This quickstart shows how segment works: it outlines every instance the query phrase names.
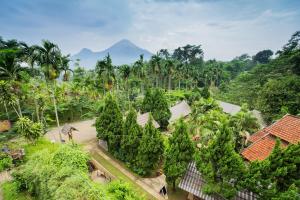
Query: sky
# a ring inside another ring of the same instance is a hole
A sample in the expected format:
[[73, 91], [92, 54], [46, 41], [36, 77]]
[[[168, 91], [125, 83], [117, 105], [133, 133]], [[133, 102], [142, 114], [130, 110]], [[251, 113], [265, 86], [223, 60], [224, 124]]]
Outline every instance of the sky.
[[47, 39], [59, 45], [64, 53], [75, 54], [83, 48], [88, 48], [94, 51], [99, 51], [107, 48], [121, 39], [128, 39], [137, 45], [154, 53], [163, 48], [173, 50], [179, 46], [189, 44], [202, 45], [205, 59], [230, 60], [244, 53], [252, 55], [261, 50], [268, 49], [275, 51], [279, 50], [288, 40], [292, 34], [300, 29], [300, 0], [0, 0], [0, 35], [5, 39], [16, 39], [32, 44], [40, 44], [42, 39]]

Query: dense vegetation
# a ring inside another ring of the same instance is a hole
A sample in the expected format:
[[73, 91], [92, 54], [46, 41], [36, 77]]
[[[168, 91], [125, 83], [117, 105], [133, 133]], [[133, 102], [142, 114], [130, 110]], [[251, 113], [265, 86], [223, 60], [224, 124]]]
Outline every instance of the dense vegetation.
[[38, 148], [41, 144], [43, 146], [43, 150], [33, 147], [30, 152], [31, 154], [26, 163], [18, 168], [18, 170], [13, 173], [14, 181], [11, 183], [7, 183], [4, 190], [5, 199], [11, 200], [20, 197], [19, 193], [23, 191], [30, 195], [30, 197], [38, 199], [86, 199], [125, 199], [143, 199], [142, 197], [138, 197], [130, 187], [126, 183], [118, 181], [105, 185], [92, 182], [88, 175], [88, 164], [89, 156], [81, 150], [78, 146], [70, 145], [57, 145], [53, 148], [50, 142], [37, 143]]
[[[296, 114], [300, 113], [300, 32], [296, 32], [284, 47], [272, 59], [273, 51], [264, 50], [251, 57], [246, 54], [239, 56], [228, 62], [212, 60], [204, 61], [204, 52], [199, 45], [187, 45], [176, 49], [171, 53], [165, 49], [161, 50], [148, 61], [144, 61], [143, 56], [131, 65], [114, 66], [112, 59], [109, 55], [96, 63], [94, 69], [87, 71], [81, 66], [79, 60], [75, 61], [75, 69], [71, 69], [69, 56], [62, 55], [58, 46], [48, 41], [42, 41], [42, 45], [29, 46], [25, 43], [14, 40], [4, 40], [0, 37], [0, 119], [10, 119], [13, 123], [12, 131], [25, 137], [33, 148], [38, 140], [49, 126], [87, 118], [96, 118], [97, 137], [107, 142], [109, 152], [139, 175], [148, 176], [163, 169], [169, 183], [174, 186], [183, 175], [189, 162], [195, 160], [198, 169], [206, 180], [205, 192], [220, 195], [228, 199], [234, 197], [237, 192], [246, 189], [254, 192], [262, 199], [280, 199], [288, 197], [297, 198], [300, 177], [299, 144], [290, 145], [287, 149], [280, 149], [279, 141], [271, 156], [264, 161], [245, 164], [239, 152], [247, 145], [245, 141], [248, 136], [258, 130], [259, 126], [249, 109], [260, 109], [269, 123], [287, 113]], [[53, 148], [41, 148], [14, 172], [15, 181], [4, 187], [40, 199], [95, 199], [108, 196], [113, 199], [139, 199], [126, 184], [118, 182], [104, 186], [95, 184], [87, 176], [87, 166], [88, 156], [75, 146], [65, 145]], [[169, 108], [183, 98], [192, 106], [192, 113], [187, 119], [169, 124], [171, 114]], [[243, 105], [241, 111], [232, 116], [223, 112], [215, 98]], [[6, 155], [0, 154], [0, 171], [12, 167], [12, 160]], [[143, 129], [137, 122], [137, 114], [150, 112], [149, 120]], [[153, 127], [153, 119], [159, 123], [160, 129]]]
[[267, 120], [271, 121], [278, 118], [287, 113], [294, 114], [298, 114], [300, 106], [300, 67], [300, 32], [296, 32], [282, 49], [277, 52], [277, 56], [273, 59], [266, 59], [263, 61], [259, 60], [257, 65], [256, 65], [250, 70], [243, 72], [230, 82], [230, 84], [222, 88], [220, 98], [222, 98], [235, 103], [240, 104], [244, 102], [253, 108], [256, 108], [263, 112]]

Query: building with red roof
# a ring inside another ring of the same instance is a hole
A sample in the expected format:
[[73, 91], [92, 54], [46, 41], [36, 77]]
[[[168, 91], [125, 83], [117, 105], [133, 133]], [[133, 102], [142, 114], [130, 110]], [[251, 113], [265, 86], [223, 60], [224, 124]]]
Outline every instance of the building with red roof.
[[262, 160], [266, 159], [270, 155], [275, 145], [277, 137], [281, 141], [281, 145], [283, 148], [291, 144], [297, 144], [300, 140], [300, 117], [287, 114], [283, 117], [277, 121], [273, 124], [257, 132], [250, 137], [249, 140], [252, 144], [246, 148], [241, 153], [245, 159], [249, 161]]

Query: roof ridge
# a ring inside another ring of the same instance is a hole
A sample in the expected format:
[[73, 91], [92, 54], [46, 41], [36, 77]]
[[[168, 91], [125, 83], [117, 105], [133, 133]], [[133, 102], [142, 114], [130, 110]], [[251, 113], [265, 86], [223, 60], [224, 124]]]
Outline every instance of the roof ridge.
[[[243, 149], [243, 151], [255, 144], [260, 141], [267, 136], [270, 135], [277, 138], [278, 137], [268, 132], [263, 129], [260, 131], [263, 131], [267, 133], [265, 134], [260, 138], [254, 142], [253, 142], [247, 147]], [[280, 137], [279, 139], [281, 139]]]

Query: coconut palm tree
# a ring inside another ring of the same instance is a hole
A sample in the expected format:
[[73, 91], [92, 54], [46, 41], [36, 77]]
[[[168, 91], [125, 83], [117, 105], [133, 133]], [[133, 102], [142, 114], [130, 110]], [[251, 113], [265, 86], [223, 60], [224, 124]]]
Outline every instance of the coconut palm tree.
[[22, 51], [21, 51], [19, 43], [15, 40], [13, 40], [5, 41], [1, 39], [0, 43], [1, 48], [0, 49], [0, 78], [3, 79], [15, 80], [19, 78], [18, 76], [20, 71], [24, 70], [26, 68], [22, 68], [20, 64], [22, 61], [21, 56], [22, 58]]
[[170, 59], [166, 60], [165, 68], [167, 76], [168, 76], [168, 90], [171, 90], [171, 86], [172, 86], [171, 82], [172, 80], [172, 76], [173, 76], [176, 65], [174, 60]]
[[104, 91], [105, 93], [105, 88], [110, 90], [113, 86], [113, 83], [116, 77], [115, 76], [115, 68], [112, 64], [112, 61], [109, 54], [102, 60], [98, 61], [97, 61], [96, 65], [95, 70], [98, 76], [98, 78], [102, 79], [102, 81], [104, 85]]
[[156, 83], [156, 87], [159, 87], [159, 81], [160, 75], [162, 70], [161, 61], [162, 60], [158, 53], [157, 54], [152, 56], [150, 61], [150, 65], [152, 73], [155, 75]]
[[70, 76], [70, 72], [74, 73], [73, 72], [73, 71], [74, 70], [70, 69], [69, 62], [71, 61], [70, 58], [70, 54], [69, 54], [65, 56], [61, 56], [60, 60], [61, 64], [61, 67], [60, 68], [63, 72], [63, 81], [69, 81]]
[[144, 84], [145, 80], [144, 80], [146, 72], [145, 71], [145, 67], [143, 54], [141, 54], [139, 60], [136, 61], [133, 66], [132, 69], [133, 74], [137, 77], [138, 77], [138, 78], [140, 82], [140, 88], [141, 86], [140, 91], [142, 93], [144, 93]]
[[131, 71], [131, 69], [129, 65], [122, 65], [119, 69], [119, 70], [121, 74], [121, 79], [122, 77], [125, 81], [125, 87], [127, 91], [127, 94], [129, 100], [129, 94], [128, 79], [129, 78]]
[[[45, 79], [48, 84], [46, 85], [50, 85], [52, 86], [50, 90], [52, 94], [51, 95], [53, 102], [57, 126], [58, 127], [60, 126], [57, 108], [57, 104], [55, 96], [56, 82], [55, 80], [59, 77], [61, 69], [60, 67], [61, 61], [61, 54], [60, 50], [57, 45], [47, 40], [43, 40], [42, 42], [42, 46], [37, 46], [35, 47], [38, 53], [38, 62], [42, 70]], [[62, 137], [60, 132], [59, 133], [60, 139], [62, 142]]]

